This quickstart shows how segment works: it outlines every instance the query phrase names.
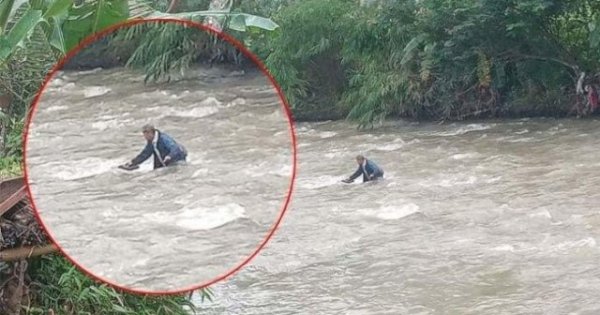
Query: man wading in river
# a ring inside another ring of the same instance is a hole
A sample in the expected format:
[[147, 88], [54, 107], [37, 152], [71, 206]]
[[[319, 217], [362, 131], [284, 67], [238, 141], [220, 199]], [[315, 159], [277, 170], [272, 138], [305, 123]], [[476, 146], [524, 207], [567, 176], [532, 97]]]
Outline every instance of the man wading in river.
[[135, 169], [152, 155], [154, 155], [154, 169], [177, 164], [179, 162], [186, 162], [187, 153], [186, 149], [167, 134], [156, 129], [151, 125], [145, 125], [142, 129], [144, 137], [147, 141], [147, 144], [140, 154], [131, 161], [119, 167], [129, 170]]
[[358, 166], [358, 168], [354, 174], [353, 174], [347, 179], [342, 180], [342, 182], [347, 183], [351, 183], [362, 174], [363, 176], [363, 182], [375, 180], [382, 178], [384, 174], [383, 170], [372, 161], [367, 159], [361, 155], [357, 155], [356, 159]]

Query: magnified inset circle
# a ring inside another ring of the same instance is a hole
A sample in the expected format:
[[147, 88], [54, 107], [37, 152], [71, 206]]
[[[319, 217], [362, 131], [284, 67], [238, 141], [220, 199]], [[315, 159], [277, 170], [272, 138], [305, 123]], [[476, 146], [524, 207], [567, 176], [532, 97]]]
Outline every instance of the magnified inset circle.
[[[296, 168], [296, 148], [293, 121], [280, 89], [259, 60], [234, 39], [196, 23], [162, 19], [128, 22], [89, 38], [57, 65], [38, 94], [27, 124], [25, 144], [25, 172], [30, 196], [39, 220], [64, 255], [81, 269], [96, 279], [127, 291], [149, 294], [179, 293], [207, 286], [230, 276], [255, 257], [272, 236], [282, 219], [291, 198]], [[114, 67], [93, 68], [94, 56], [106, 59], [111, 52], [121, 57]]]

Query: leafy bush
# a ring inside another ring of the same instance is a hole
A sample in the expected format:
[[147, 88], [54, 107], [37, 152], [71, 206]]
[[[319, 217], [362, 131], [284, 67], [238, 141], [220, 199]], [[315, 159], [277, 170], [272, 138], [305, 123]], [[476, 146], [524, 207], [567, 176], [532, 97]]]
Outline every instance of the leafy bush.
[[[32, 262], [32, 271], [30, 275], [32, 280], [31, 288], [33, 292], [35, 306], [27, 311], [31, 314], [46, 314], [50, 309], [59, 314], [108, 314], [155, 315], [188, 314], [198, 311], [186, 296], [142, 296], [118, 292], [103, 284], [98, 284], [80, 272], [63, 257], [56, 255], [50, 255], [38, 259]], [[210, 291], [203, 291], [204, 296], [210, 299], [211, 295]]]

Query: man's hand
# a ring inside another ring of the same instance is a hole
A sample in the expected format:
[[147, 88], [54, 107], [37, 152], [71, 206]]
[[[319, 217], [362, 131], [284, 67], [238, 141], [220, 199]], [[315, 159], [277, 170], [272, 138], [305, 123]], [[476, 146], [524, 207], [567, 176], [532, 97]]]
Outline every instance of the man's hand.
[[164, 162], [166, 164], [168, 164], [171, 159], [171, 157], [167, 155], [164, 159], [163, 163]]
[[130, 170], [137, 169], [138, 166], [131, 162], [127, 162], [122, 165], [119, 166], [119, 168], [127, 170]]
[[343, 179], [342, 182], [347, 183], [351, 183], [354, 181], [350, 179]]

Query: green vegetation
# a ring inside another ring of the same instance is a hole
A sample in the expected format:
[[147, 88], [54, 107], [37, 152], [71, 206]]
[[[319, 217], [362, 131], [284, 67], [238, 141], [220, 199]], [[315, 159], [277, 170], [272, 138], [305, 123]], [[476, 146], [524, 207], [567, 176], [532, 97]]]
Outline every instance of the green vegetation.
[[[233, 8], [231, 1], [225, 1], [229, 4], [219, 10], [208, 11], [206, 7], [197, 7], [201, 3], [181, 1], [178, 13], [166, 13], [158, 10], [164, 6], [164, 1], [138, 0], [134, 1], [114, 0], [53, 0], [49, 1], [33, 0], [5, 0], [0, 3], [0, 110], [0, 156], [9, 156], [14, 148], [8, 148], [7, 139], [10, 134], [19, 132], [18, 127], [24, 119], [28, 108], [47, 73], [60, 57], [80, 43], [86, 37], [107, 27], [132, 19], [148, 17], [201, 21], [208, 17], [214, 17], [220, 27], [241, 34], [248, 32], [258, 34], [260, 30], [273, 30], [277, 28], [277, 24], [267, 18], [245, 13]], [[194, 55], [194, 44], [183, 47], [184, 52], [172, 58], [164, 58], [167, 63], [179, 62], [188, 55]], [[159, 78], [169, 74], [161, 72], [165, 67], [145, 67], [149, 72], [149, 77]], [[166, 37], [176, 41], [191, 33], [179, 33], [178, 29], [171, 26], [170, 32], [175, 32], [176, 38], [168, 33], [160, 32]], [[140, 53], [145, 49], [143, 40], [155, 40], [147, 35], [141, 39]], [[168, 64], [165, 69], [173, 69], [178, 67]], [[160, 49], [169, 49], [169, 46], [161, 46], [157, 53], [161, 53]], [[184, 68], [190, 65], [184, 62], [179, 67]], [[183, 7], [195, 11], [180, 11]], [[160, 37], [155, 43], [164, 44]], [[146, 63], [151, 63], [155, 60], [147, 59]], [[128, 54], [126, 48], [123, 53]]]
[[22, 174], [21, 166], [19, 158], [15, 157], [4, 157], [0, 159], [0, 179], [16, 177]]
[[159, 22], [149, 22], [118, 30], [107, 38], [106, 51], [114, 51], [125, 45], [134, 44], [130, 52], [124, 52], [120, 57], [126, 60], [125, 66], [143, 69], [147, 75], [146, 82], [154, 82], [164, 79], [170, 80], [171, 75], [178, 72], [183, 73], [196, 61], [215, 62], [222, 62], [239, 64], [246, 60], [240, 52], [233, 46], [211, 33], [200, 31], [197, 28], [179, 24]]
[[[586, 75], [584, 82], [599, 85], [600, 76], [600, 2], [591, 0], [502, 0], [469, 0], [465, 1], [443, 0], [371, 1], [343, 0], [321, 1], [315, 0], [280, 0], [276, 1], [228, 1], [227, 12], [245, 12], [254, 15], [252, 19], [243, 14], [223, 20], [228, 32], [261, 57], [284, 90], [297, 120], [352, 119], [361, 127], [371, 126], [384, 119], [401, 118], [436, 120], [529, 116], [563, 117], [572, 113], [573, 105], [585, 103], [584, 95], [576, 93], [576, 81], [583, 71]], [[226, 62], [239, 63], [241, 58], [236, 50], [218, 40], [201, 39], [192, 33], [164, 26], [153, 33], [138, 36], [138, 51], [128, 65], [144, 67], [151, 82], [169, 76], [169, 72], [185, 70], [203, 54]], [[209, 1], [195, 3], [183, 1], [181, 7], [197, 11], [176, 15], [185, 19], [198, 20]], [[274, 27], [271, 21], [256, 16], [270, 17], [280, 27]], [[198, 50], [198, 43], [211, 42]], [[243, 18], [246, 26], [236, 22]]]
[[590, 82], [598, 83], [600, 71], [600, 2], [591, 0], [569, 1], [528, 0], [522, 1], [472, 0], [372, 1], [375, 5], [361, 6], [358, 1], [342, 0], [322, 1], [309, 0], [295, 2], [276, 13], [272, 18], [281, 26], [271, 42], [271, 51], [266, 60], [298, 114], [316, 108], [335, 108], [364, 127], [384, 118], [397, 117], [444, 120], [483, 117], [534, 115], [564, 116], [575, 103], [575, 84], [580, 71], [586, 71]]
[[[30, 314], [47, 314], [50, 308], [57, 314], [115, 314], [148, 315], [189, 314], [198, 311], [186, 296], [146, 297], [118, 292], [108, 286], [96, 283], [76, 270], [74, 266], [61, 257], [54, 255], [50, 255], [32, 261], [33, 266], [30, 276], [32, 280], [30, 289], [34, 291], [33, 305], [39, 305], [44, 307], [35, 306], [29, 309]], [[209, 291], [203, 291], [203, 298], [211, 298]]]

